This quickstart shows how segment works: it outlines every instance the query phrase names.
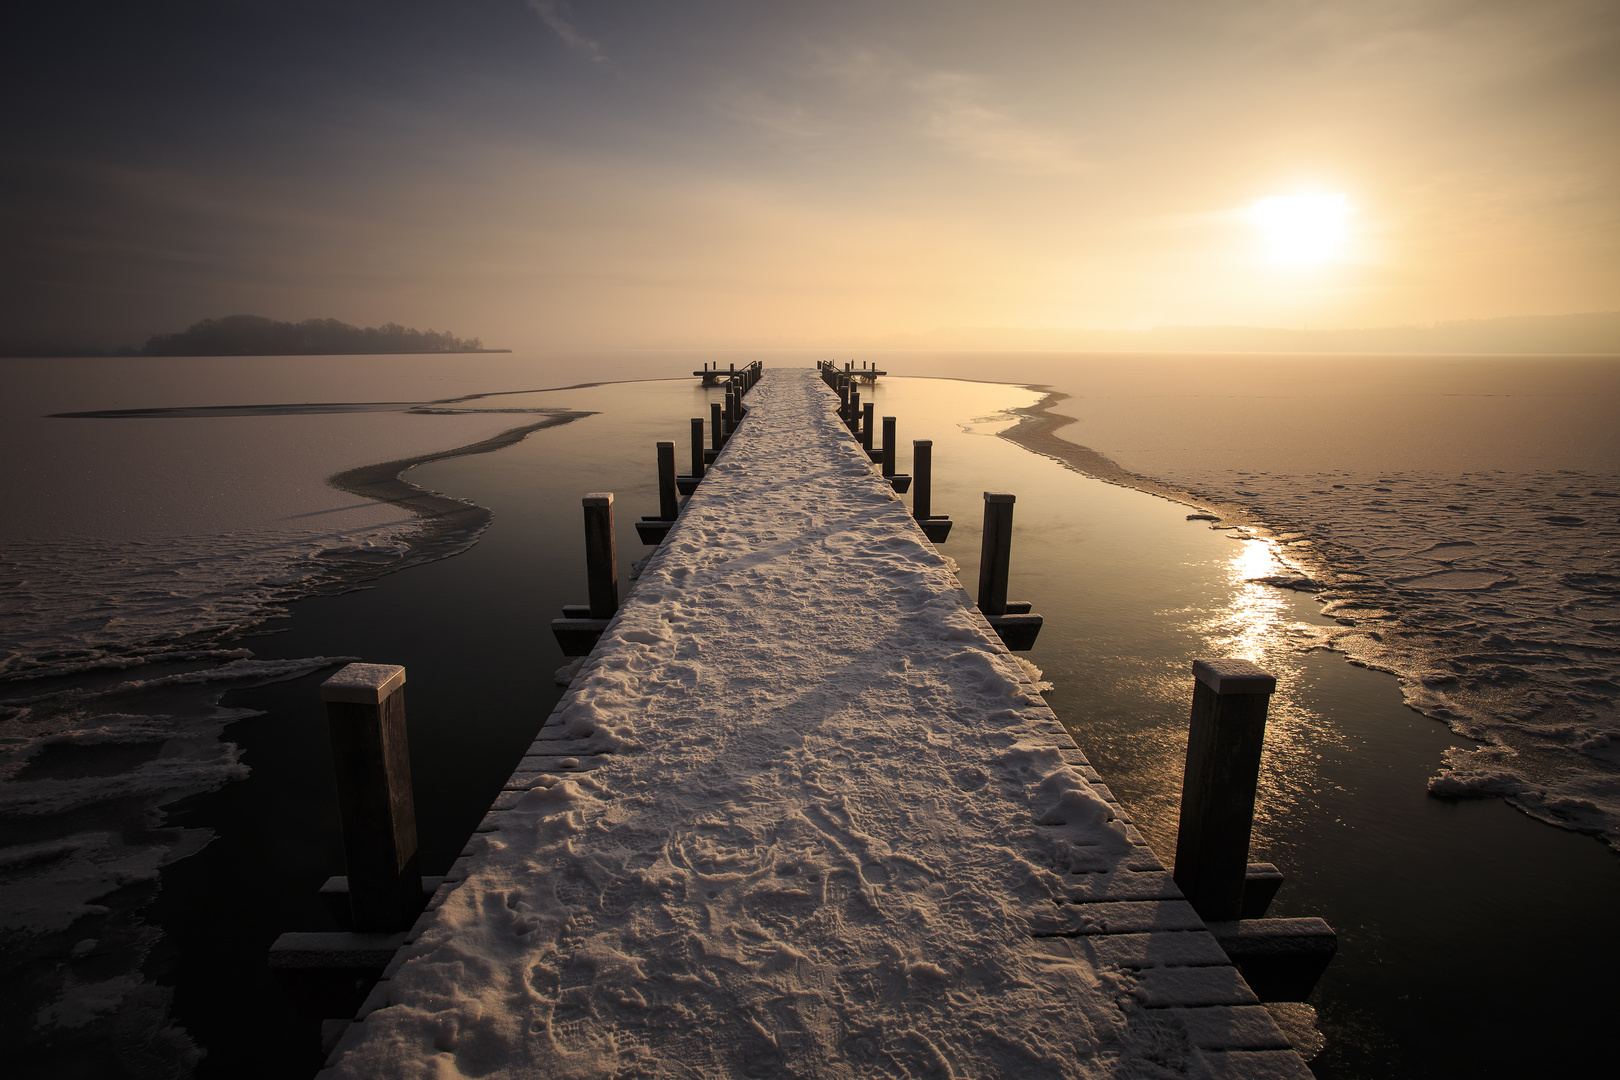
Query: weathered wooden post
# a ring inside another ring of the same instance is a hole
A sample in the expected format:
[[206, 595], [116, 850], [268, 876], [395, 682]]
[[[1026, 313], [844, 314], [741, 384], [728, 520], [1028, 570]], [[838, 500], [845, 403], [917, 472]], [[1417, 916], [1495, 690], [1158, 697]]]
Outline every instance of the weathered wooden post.
[[875, 403], [868, 402], [863, 405], [863, 415], [861, 435], [862, 445], [870, 457], [873, 450], [873, 433], [875, 409]]
[[985, 491], [983, 497], [985, 502], [977, 606], [987, 618], [1006, 615], [1010, 564], [1010, 551], [1015, 495], [1011, 493]]
[[852, 383], [850, 394], [850, 406], [848, 415], [845, 419], [847, 425], [852, 433], [857, 432], [862, 408], [861, 403], [859, 386]]
[[1025, 601], [1011, 601], [1007, 599], [1010, 568], [1010, 551], [1014, 495], [1006, 492], [984, 492], [985, 508], [981, 553], [978, 608], [1006, 646], [1012, 651], [1026, 651], [1032, 648], [1044, 623], [1043, 616], [1031, 613], [1032, 603]]
[[912, 493], [913, 499], [913, 517], [919, 521], [931, 518], [931, 440], [913, 440], [913, 464], [914, 486]]
[[1247, 862], [1267, 713], [1277, 680], [1259, 666], [1243, 659], [1194, 660], [1194, 687], [1173, 879], [1261, 1001], [1304, 1001], [1336, 953], [1336, 932], [1320, 918], [1264, 918], [1264, 913], [1283, 878], [1274, 866]]
[[322, 684], [319, 691], [326, 707], [337, 782], [353, 927], [357, 932], [394, 932], [409, 929], [423, 903], [403, 693], [405, 670], [402, 666], [356, 663], [345, 666]]
[[618, 568], [612, 492], [587, 493], [582, 499], [589, 605], [564, 605], [562, 618], [552, 620], [552, 631], [565, 657], [589, 656], [618, 607]]
[[618, 570], [613, 508], [614, 495], [610, 492], [586, 494], [582, 499], [586, 548], [586, 563], [588, 583], [589, 617], [593, 619], [609, 619], [616, 613], [618, 605]]
[[1238, 920], [1243, 912], [1243, 896], [1261, 753], [1270, 698], [1276, 687], [1276, 678], [1246, 659], [1194, 660], [1195, 681], [1173, 878], [1199, 915], [1207, 921]]
[[903, 494], [909, 490], [912, 480], [910, 474], [900, 474], [895, 471], [897, 450], [896, 439], [896, 417], [883, 417], [883, 445], [880, 458], [882, 475], [889, 481], [893, 490], [898, 493]]
[[717, 455], [724, 445], [725, 435], [722, 403], [711, 402], [710, 436], [712, 454]]
[[929, 540], [937, 545], [948, 538], [953, 523], [948, 516], [932, 514], [931, 501], [931, 440], [913, 440], [913, 471], [914, 475], [913, 500], [913, 515]]
[[645, 545], [653, 546], [661, 543], [675, 523], [679, 510], [674, 458], [674, 443], [661, 441], [656, 444], [660, 510], [657, 515], [643, 515], [635, 524], [638, 535]]
[[675, 452], [674, 442], [659, 441], [656, 445], [661, 520], [673, 521], [679, 513], [679, 502], [676, 483]]
[[676, 482], [679, 493], [685, 496], [693, 494], [705, 473], [704, 421], [700, 418], [691, 418], [690, 447], [691, 471], [690, 475], [677, 476]]

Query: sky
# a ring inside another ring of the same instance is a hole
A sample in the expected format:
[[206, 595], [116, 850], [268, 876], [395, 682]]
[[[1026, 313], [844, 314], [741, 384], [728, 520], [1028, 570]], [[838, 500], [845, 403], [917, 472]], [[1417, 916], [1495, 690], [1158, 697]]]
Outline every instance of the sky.
[[0, 176], [0, 337], [129, 342], [235, 312], [432, 328], [515, 348], [870, 347], [969, 328], [1051, 330], [1212, 324], [1336, 328], [1620, 309], [1620, 6], [1612, 0], [1136, 0], [1132, 2], [489, 0], [358, 2], [199, 0], [195, 2], [47, 5], [7, 17]]

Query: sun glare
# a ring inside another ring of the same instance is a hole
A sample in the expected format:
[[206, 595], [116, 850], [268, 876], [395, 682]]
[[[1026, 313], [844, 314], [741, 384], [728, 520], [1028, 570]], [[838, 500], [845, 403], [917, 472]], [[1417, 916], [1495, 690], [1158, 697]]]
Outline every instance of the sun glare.
[[1346, 196], [1342, 193], [1280, 196], [1266, 197], [1249, 207], [1248, 216], [1263, 231], [1269, 260], [1286, 265], [1308, 265], [1330, 261], [1341, 253], [1346, 235]]

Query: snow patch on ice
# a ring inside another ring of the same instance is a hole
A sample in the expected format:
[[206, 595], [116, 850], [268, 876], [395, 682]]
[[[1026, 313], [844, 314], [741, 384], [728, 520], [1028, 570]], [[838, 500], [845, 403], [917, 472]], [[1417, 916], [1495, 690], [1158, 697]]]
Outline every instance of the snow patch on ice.
[[[1620, 730], [1620, 521], [1599, 503], [1618, 478], [1571, 471], [1526, 472], [1269, 474], [1183, 467], [1167, 478], [1200, 498], [1232, 505], [1243, 491], [1240, 512], [1280, 533], [1310, 538], [1285, 548], [1300, 577], [1311, 579], [1337, 628], [1306, 630], [1307, 647], [1333, 647], [1361, 665], [1396, 674], [1409, 705], [1490, 746], [1478, 751], [1453, 751], [1429, 788], [1446, 797], [1500, 796], [1542, 820], [1601, 835], [1620, 851], [1620, 758], [1601, 741]], [[1560, 511], [1577, 499], [1585, 500], [1580, 518]]]

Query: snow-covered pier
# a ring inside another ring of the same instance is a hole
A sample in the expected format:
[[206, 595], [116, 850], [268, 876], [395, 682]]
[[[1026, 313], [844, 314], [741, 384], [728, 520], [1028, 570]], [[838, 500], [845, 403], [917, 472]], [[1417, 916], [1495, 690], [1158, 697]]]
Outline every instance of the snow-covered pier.
[[837, 400], [813, 370], [772, 370], [749, 392], [750, 411], [702, 481], [328, 1062], [330, 1077], [1154, 1076], [1309, 1077], [1307, 1070], [1031, 683], [835, 411]]

